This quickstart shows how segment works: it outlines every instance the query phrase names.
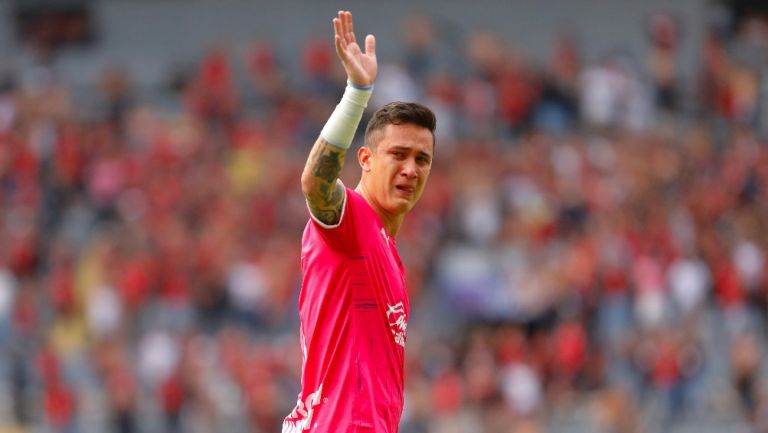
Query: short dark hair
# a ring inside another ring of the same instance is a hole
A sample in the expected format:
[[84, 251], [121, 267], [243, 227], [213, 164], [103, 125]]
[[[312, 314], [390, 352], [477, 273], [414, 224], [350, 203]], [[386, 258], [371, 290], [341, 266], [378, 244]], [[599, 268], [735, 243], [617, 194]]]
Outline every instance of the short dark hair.
[[389, 103], [383, 106], [376, 111], [368, 123], [366, 128], [364, 141], [365, 145], [370, 147], [374, 144], [372, 136], [378, 132], [382, 131], [386, 126], [391, 124], [395, 125], [410, 124], [428, 129], [433, 134], [433, 146], [434, 144], [434, 136], [436, 125], [436, 118], [434, 113], [427, 107], [421, 104], [412, 102], [400, 102], [399, 101]]

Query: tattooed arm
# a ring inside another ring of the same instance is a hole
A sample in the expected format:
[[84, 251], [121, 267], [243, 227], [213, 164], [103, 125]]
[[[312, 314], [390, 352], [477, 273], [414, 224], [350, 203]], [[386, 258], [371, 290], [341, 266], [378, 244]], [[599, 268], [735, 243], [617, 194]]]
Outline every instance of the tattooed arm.
[[343, 164], [345, 155], [347, 150], [329, 143], [320, 136], [313, 146], [302, 174], [302, 188], [312, 215], [321, 222], [330, 225], [339, 223], [345, 195], [345, 191], [342, 183], [337, 179]]
[[373, 35], [367, 35], [365, 39], [365, 52], [362, 51], [355, 38], [352, 15], [349, 11], [339, 11], [338, 16], [333, 19], [334, 33], [334, 41], [336, 52], [347, 74], [348, 82], [344, 95], [321, 132], [311, 151], [302, 175], [302, 188], [312, 215], [318, 220], [329, 225], [334, 225], [340, 222], [345, 193], [343, 185], [338, 179], [347, 150], [351, 143], [371, 93], [374, 81], [377, 74], [377, 61], [375, 49], [375, 39]]

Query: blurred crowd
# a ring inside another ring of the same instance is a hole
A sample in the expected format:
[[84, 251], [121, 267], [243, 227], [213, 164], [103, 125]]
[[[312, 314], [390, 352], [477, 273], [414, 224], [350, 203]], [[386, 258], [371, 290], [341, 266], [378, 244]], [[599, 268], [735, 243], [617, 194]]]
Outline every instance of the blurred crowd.
[[[407, 270], [412, 310], [407, 347], [407, 398], [401, 433], [479, 433], [728, 431], [768, 432], [768, 397], [764, 361], [768, 307], [768, 20], [748, 16], [736, 26], [713, 26], [701, 42], [694, 77], [680, 71], [681, 24], [673, 15], [659, 14], [648, 21], [646, 50], [640, 58], [618, 50], [586, 62], [575, 33], [558, 38], [548, 61], [538, 64], [499, 36], [481, 31], [448, 39], [428, 18], [412, 17], [403, 22], [400, 58], [382, 59], [371, 108], [395, 99], [428, 103], [438, 115], [436, 156], [424, 197], [406, 220], [397, 242]], [[78, 93], [56, 69], [56, 53], [44, 45], [30, 48], [28, 61], [1, 76], [0, 90], [0, 428], [21, 432], [277, 432], [296, 401], [301, 360], [297, 327], [300, 236], [308, 217], [298, 181], [307, 153], [342, 92], [344, 77], [328, 39], [311, 39], [304, 45], [300, 71], [284, 71], [284, 55], [260, 40], [242, 55], [215, 46], [191, 70], [178, 70], [163, 89], [138, 89], [125, 69], [107, 67], [99, 83]], [[341, 178], [354, 187], [359, 169], [350, 157]]]

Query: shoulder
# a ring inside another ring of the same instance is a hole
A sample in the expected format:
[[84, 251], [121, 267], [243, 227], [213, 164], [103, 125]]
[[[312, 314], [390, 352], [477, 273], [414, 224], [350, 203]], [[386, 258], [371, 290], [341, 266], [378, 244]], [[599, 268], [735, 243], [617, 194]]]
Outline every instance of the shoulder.
[[353, 189], [348, 187], [345, 187], [346, 192], [347, 204], [348, 207], [354, 207], [358, 208], [366, 204], [365, 200], [362, 195]]

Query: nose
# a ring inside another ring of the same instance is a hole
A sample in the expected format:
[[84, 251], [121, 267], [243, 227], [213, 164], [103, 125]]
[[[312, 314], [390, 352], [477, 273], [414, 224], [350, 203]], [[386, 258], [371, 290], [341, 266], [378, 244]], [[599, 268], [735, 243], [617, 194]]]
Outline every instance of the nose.
[[407, 178], [413, 178], [417, 176], [417, 167], [416, 163], [414, 159], [408, 159], [404, 161], [401, 167], [401, 174]]

